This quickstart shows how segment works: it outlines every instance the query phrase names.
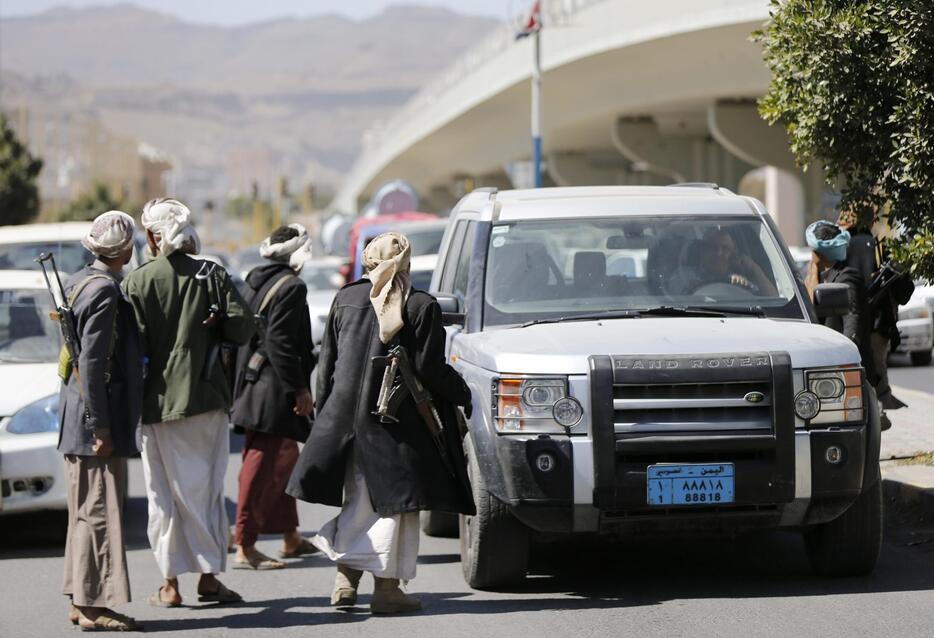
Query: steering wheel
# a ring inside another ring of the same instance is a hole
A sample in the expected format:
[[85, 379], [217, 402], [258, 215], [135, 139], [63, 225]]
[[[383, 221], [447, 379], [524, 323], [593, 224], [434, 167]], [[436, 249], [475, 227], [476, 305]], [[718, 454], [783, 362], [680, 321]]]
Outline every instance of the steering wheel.
[[755, 296], [753, 292], [749, 289], [739, 285], [727, 283], [707, 283], [697, 287], [691, 294], [694, 295], [711, 297], [715, 299], [722, 298], [728, 299], [737, 297], [742, 298], [750, 298]]

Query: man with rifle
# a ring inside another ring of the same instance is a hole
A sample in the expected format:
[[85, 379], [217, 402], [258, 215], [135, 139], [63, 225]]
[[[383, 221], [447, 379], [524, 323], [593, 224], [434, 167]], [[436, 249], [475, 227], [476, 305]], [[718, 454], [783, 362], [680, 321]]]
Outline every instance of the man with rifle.
[[54, 254], [39, 257], [44, 272], [49, 261], [59, 290], [55, 293], [47, 272], [46, 276], [66, 342], [60, 360], [60, 375], [63, 379], [60, 403], [60, 435], [58, 449], [64, 454], [68, 515], [63, 592], [72, 599], [70, 621], [84, 629], [133, 631], [140, 627], [133, 618], [114, 612], [112, 607], [131, 601], [121, 518], [127, 475], [127, 458], [137, 453], [136, 436], [142, 401], [142, 352], [133, 310], [120, 291], [121, 272], [132, 256], [135, 223], [130, 216], [116, 210], [97, 216], [82, 243], [96, 258], [94, 262], [69, 278], [63, 287], [54, 264]]
[[200, 240], [190, 222], [191, 213], [183, 203], [165, 198], [148, 202], [141, 216], [152, 260], [129, 274], [124, 285], [138, 321], [147, 363], [142, 412], [142, 459], [149, 506], [148, 536], [165, 582], [149, 600], [153, 606], [176, 607], [182, 604], [177, 577], [184, 573], [199, 573], [197, 592], [201, 602], [233, 603], [242, 599], [214, 576], [226, 568], [228, 525], [223, 490], [229, 450], [227, 411], [231, 404], [231, 393], [218, 353], [221, 342], [243, 345], [254, 335], [254, 317], [224, 270], [192, 257], [200, 251]]
[[338, 566], [331, 602], [336, 607], [354, 606], [362, 572], [371, 572], [376, 582], [370, 608], [372, 613], [398, 613], [419, 610], [422, 603], [401, 590], [398, 583], [415, 577], [419, 535], [419, 510], [433, 510], [471, 514], [474, 510], [456, 415], [456, 405], [470, 409], [470, 391], [458, 373], [445, 362], [445, 337], [439, 304], [428, 294], [409, 288], [409, 240], [397, 233], [386, 233], [372, 240], [362, 255], [369, 276], [347, 285], [337, 294], [328, 319], [317, 370], [316, 421], [286, 491], [299, 499], [343, 508], [337, 517], [324, 525], [311, 541]]

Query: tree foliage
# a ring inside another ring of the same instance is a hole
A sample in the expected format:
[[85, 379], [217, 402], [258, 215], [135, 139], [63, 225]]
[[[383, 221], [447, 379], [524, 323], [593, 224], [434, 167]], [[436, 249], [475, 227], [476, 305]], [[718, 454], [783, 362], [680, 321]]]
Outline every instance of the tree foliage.
[[103, 183], [95, 183], [90, 190], [80, 195], [75, 199], [62, 211], [57, 216], [58, 221], [91, 221], [99, 215], [110, 210], [122, 210], [125, 202], [113, 196], [109, 187]]
[[36, 181], [42, 167], [42, 161], [32, 155], [18, 139], [5, 116], [0, 113], [0, 224], [23, 224], [35, 219], [39, 211], [39, 193]]
[[773, 76], [767, 93], [759, 104], [761, 115], [771, 124], [780, 123], [787, 129], [793, 153], [802, 167], [816, 160], [824, 166], [829, 182], [842, 188], [841, 208], [853, 210], [864, 219], [888, 203], [890, 221], [902, 229], [902, 242], [894, 253], [907, 260], [916, 276], [934, 277], [934, 46], [934, 3], [930, 0], [772, 0], [771, 21], [754, 36], [763, 46], [765, 61]]

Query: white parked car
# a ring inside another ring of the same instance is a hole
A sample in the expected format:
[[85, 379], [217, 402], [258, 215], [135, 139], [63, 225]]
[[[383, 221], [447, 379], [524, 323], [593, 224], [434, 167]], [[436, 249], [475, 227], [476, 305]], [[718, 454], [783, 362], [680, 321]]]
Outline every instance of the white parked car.
[[[69, 222], [65, 223], [42, 223], [0, 227], [0, 270], [39, 270], [39, 266], [34, 260], [42, 252], [51, 252], [55, 255], [56, 264], [62, 273], [75, 273], [93, 260], [93, 256], [85, 249], [81, 243], [91, 226], [91, 222]], [[128, 267], [133, 269], [141, 263], [137, 245], [134, 249], [134, 255]]]
[[412, 257], [410, 261], [410, 279], [411, 287], [428, 292], [430, 288], [432, 277], [437, 264], [438, 258], [438, 254], [430, 254]]
[[0, 511], [0, 515], [35, 510], [63, 510], [67, 508], [64, 484], [62, 455], [56, 450], [59, 438], [58, 415], [60, 381], [57, 375], [57, 364], [61, 340], [57, 325], [48, 319], [51, 301], [40, 272], [29, 271], [0, 271], [0, 395]]
[[311, 322], [313, 343], [317, 346], [321, 342], [331, 305], [336, 294], [343, 282], [343, 278], [339, 271], [345, 260], [338, 257], [326, 257], [311, 260], [305, 263], [300, 274], [307, 287], [307, 300]]
[[897, 352], [909, 354], [913, 365], [927, 366], [932, 362], [932, 348], [934, 348], [934, 286], [928, 285], [918, 282], [912, 296], [908, 302], [899, 308], [897, 326], [901, 339]]

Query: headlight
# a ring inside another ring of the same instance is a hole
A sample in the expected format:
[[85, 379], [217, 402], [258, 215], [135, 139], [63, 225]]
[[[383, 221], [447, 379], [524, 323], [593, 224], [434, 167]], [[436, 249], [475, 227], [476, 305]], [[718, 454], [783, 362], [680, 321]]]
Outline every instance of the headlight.
[[59, 395], [55, 394], [39, 400], [26, 406], [15, 413], [7, 424], [6, 431], [12, 434], [34, 434], [58, 431], [59, 427]]
[[563, 433], [580, 422], [583, 415], [583, 409], [578, 401], [569, 396], [567, 378], [500, 378], [493, 382], [493, 422], [498, 432], [508, 434], [545, 433]]
[[[798, 416], [812, 424], [820, 424], [850, 422], [860, 422], [864, 419], [862, 384], [862, 371], [857, 368], [840, 368], [842, 369], [813, 370], [805, 372], [805, 383], [807, 390], [800, 394], [811, 393], [819, 402], [818, 413], [809, 418], [799, 413]], [[798, 407], [796, 398], [796, 413]]]
[[931, 317], [931, 310], [926, 306], [911, 306], [913, 307], [899, 309], [898, 320], [926, 319]]

